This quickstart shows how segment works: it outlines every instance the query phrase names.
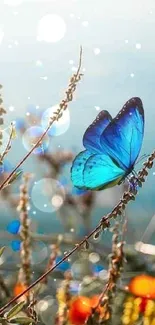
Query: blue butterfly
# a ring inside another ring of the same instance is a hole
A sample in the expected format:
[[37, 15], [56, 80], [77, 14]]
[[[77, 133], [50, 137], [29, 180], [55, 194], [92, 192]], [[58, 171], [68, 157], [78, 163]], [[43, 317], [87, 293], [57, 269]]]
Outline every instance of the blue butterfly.
[[141, 99], [137, 97], [134, 97], [127, 101], [121, 110], [113, 120], [109, 112], [104, 110], [100, 112], [92, 124], [87, 129], [83, 137], [83, 144], [86, 150], [83, 151], [78, 154], [73, 162], [71, 170], [71, 178], [74, 185], [75, 186], [82, 189], [97, 190], [101, 190], [121, 183], [133, 170], [134, 166], [142, 145], [144, 130], [144, 114], [143, 105]]

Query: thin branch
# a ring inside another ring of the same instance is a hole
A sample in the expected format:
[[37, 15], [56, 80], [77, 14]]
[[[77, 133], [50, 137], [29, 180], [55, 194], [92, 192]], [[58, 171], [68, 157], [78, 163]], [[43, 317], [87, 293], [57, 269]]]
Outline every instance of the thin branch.
[[0, 190], [2, 190], [10, 181], [18, 169], [29, 157], [35, 149], [39, 146], [43, 139], [46, 135], [50, 129], [55, 120], [56, 121], [58, 121], [62, 116], [65, 109], [66, 111], [69, 102], [72, 101], [73, 97], [73, 93], [75, 92], [77, 84], [81, 79], [82, 74], [80, 72], [82, 61], [82, 46], [80, 49], [80, 55], [78, 68], [76, 73], [71, 77], [69, 85], [67, 90], [65, 99], [62, 100], [57, 111], [53, 113], [53, 115], [50, 119], [50, 120], [49, 124], [47, 128], [40, 138], [39, 138], [35, 144], [31, 149], [17, 165], [14, 169], [9, 175], [2, 183], [0, 186]]

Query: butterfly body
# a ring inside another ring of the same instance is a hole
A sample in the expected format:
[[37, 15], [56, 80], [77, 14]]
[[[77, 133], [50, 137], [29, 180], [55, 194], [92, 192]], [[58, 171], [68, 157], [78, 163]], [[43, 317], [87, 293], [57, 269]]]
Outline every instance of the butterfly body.
[[86, 131], [83, 138], [83, 144], [86, 150], [82, 151], [79, 155], [76, 156], [71, 169], [71, 176], [74, 186], [85, 189], [96, 190], [100, 190], [120, 184], [133, 170], [135, 163], [140, 151], [142, 143], [144, 130], [144, 112], [142, 102], [140, 98], [136, 97], [130, 99], [113, 120], [111, 116], [107, 111], [101, 111], [93, 122]]

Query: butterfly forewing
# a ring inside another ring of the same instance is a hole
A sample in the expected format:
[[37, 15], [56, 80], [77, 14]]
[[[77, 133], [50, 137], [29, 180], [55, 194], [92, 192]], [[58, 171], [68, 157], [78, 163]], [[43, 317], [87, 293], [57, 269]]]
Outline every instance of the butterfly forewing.
[[144, 129], [144, 112], [142, 102], [139, 98], [136, 97], [131, 99], [124, 105], [122, 109], [115, 118], [111, 121], [107, 127], [103, 132], [100, 138], [100, 142], [104, 152], [111, 156], [119, 165], [121, 167], [127, 172], [132, 169], [139, 154], [142, 144]]
[[108, 125], [112, 120], [112, 118], [108, 111], [104, 110], [102, 110], [97, 116], [95, 120], [93, 122], [87, 129], [83, 137], [83, 144], [86, 149], [93, 153], [102, 153], [102, 148], [100, 142], [100, 137], [103, 132]]

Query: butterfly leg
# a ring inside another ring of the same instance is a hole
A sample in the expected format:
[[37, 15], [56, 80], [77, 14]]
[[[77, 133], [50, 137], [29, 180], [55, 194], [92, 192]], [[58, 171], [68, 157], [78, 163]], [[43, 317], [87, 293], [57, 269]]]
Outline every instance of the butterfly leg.
[[144, 154], [137, 160], [136, 164], [138, 164], [140, 162], [144, 159], [148, 158], [150, 156], [148, 154]]
[[138, 176], [138, 174], [133, 170], [132, 172], [132, 176], [128, 179], [129, 183], [129, 190], [134, 194], [136, 194], [139, 186], [140, 186]]

